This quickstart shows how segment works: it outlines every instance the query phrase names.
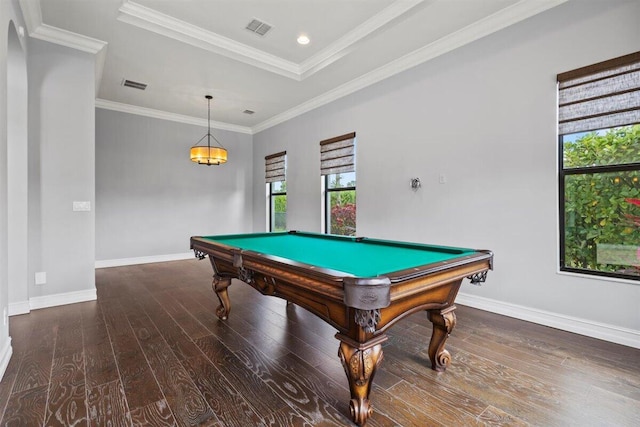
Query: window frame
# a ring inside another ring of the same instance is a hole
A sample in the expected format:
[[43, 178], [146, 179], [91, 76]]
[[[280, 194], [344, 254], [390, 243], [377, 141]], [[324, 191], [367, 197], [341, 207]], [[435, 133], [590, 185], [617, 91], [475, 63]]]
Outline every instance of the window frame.
[[331, 194], [346, 191], [356, 191], [357, 182], [353, 181], [356, 185], [352, 186], [335, 188], [330, 188], [329, 176], [347, 173], [352, 173], [356, 178], [356, 149], [357, 145], [356, 136], [356, 132], [351, 132], [342, 135], [320, 141], [320, 169], [321, 179], [320, 184], [322, 191], [321, 205], [323, 210], [321, 222], [321, 228], [325, 234], [330, 234], [331, 224]]
[[[286, 174], [287, 164], [287, 151], [283, 151], [265, 156], [265, 163], [266, 197], [267, 219], [268, 223], [267, 228], [269, 232], [273, 232], [275, 227], [275, 201], [277, 196], [287, 196], [286, 184], [287, 180]], [[281, 188], [284, 187], [285, 191], [274, 191], [274, 184], [281, 183]], [[285, 212], [285, 230], [287, 229], [286, 224], [286, 209]]]
[[[326, 234], [330, 234], [331, 204], [331, 193], [336, 192], [352, 191], [356, 192], [356, 201], [357, 199], [357, 193], [356, 186], [342, 187], [334, 188], [330, 188], [329, 184], [329, 177], [332, 175], [323, 175], [324, 191], [324, 232]], [[357, 228], [357, 222], [356, 225]]]
[[268, 213], [269, 219], [269, 233], [274, 231], [275, 220], [274, 216], [275, 206], [274, 207], [275, 197], [273, 196], [286, 196], [288, 191], [278, 192], [273, 192], [273, 185], [279, 182], [286, 183], [286, 180], [283, 181], [279, 181], [266, 183], [268, 190], [268, 207], [269, 215]]
[[[619, 272], [604, 271], [600, 270], [567, 266], [566, 247], [567, 241], [566, 230], [566, 191], [567, 177], [578, 175], [595, 176], [609, 173], [640, 172], [640, 162], [584, 166], [565, 168], [564, 162], [565, 152], [565, 137], [581, 132], [591, 132], [603, 130], [614, 129], [621, 127], [638, 125], [640, 122], [635, 122], [612, 126], [603, 129], [579, 130], [562, 134], [560, 116], [558, 116], [558, 134], [557, 138], [558, 160], [558, 191], [559, 215], [558, 219], [559, 229], [559, 251], [558, 256], [559, 272], [574, 273], [596, 278], [602, 278], [619, 279], [636, 284], [640, 281], [640, 276]], [[640, 59], [640, 52], [634, 53], [571, 71], [559, 74], [557, 93], [560, 94], [560, 83], [572, 80], [576, 78], [587, 78], [595, 74], [635, 63]], [[620, 111], [633, 111], [638, 107], [630, 107]], [[615, 112], [608, 113], [604, 112], [598, 115], [605, 117], [609, 114], [615, 114]], [[559, 101], [555, 112], [559, 113], [561, 106]]]
[[565, 218], [566, 214], [565, 183], [565, 177], [573, 175], [593, 175], [605, 173], [625, 172], [640, 171], [640, 162], [624, 164], [592, 166], [588, 167], [579, 167], [564, 169], [564, 155], [563, 138], [561, 134], [558, 138], [559, 154], [559, 234], [560, 248], [559, 265], [560, 272], [566, 272], [621, 279], [636, 281], [640, 281], [640, 276], [636, 277], [628, 274], [588, 269], [577, 268], [566, 266], [566, 241]]

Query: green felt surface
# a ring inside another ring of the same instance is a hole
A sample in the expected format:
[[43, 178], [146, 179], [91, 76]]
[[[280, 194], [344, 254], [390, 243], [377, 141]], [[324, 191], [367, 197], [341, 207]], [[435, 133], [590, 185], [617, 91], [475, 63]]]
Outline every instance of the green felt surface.
[[209, 236], [204, 238], [230, 246], [285, 258], [320, 267], [339, 271], [360, 277], [373, 277], [428, 264], [449, 260], [454, 258], [473, 254], [475, 251], [471, 249], [446, 247], [369, 239], [365, 239], [359, 242], [354, 238], [338, 238], [321, 234], [303, 233], [261, 233], [253, 234], [218, 236]]

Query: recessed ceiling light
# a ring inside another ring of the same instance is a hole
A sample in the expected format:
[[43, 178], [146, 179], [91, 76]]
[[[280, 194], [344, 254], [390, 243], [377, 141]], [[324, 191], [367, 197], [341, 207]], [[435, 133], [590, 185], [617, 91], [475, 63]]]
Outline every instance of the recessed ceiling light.
[[307, 45], [310, 41], [310, 40], [305, 34], [301, 35], [297, 38], [297, 42], [302, 45]]

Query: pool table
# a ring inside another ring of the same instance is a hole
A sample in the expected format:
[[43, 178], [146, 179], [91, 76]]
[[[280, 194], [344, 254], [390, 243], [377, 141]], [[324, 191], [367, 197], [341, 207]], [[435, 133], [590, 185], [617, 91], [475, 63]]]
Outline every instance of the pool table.
[[224, 321], [229, 316], [231, 305], [227, 289], [234, 277], [252, 286], [263, 294], [281, 297], [310, 311], [337, 329], [336, 338], [340, 341], [338, 353], [348, 379], [351, 395], [349, 406], [352, 420], [362, 426], [373, 413], [369, 395], [374, 375], [383, 358], [382, 344], [387, 338], [385, 332], [400, 319], [419, 310], [425, 310], [434, 327], [428, 351], [433, 370], [444, 371], [450, 363], [450, 356], [444, 344], [456, 323], [454, 301], [463, 279], [468, 278], [474, 285], [485, 281], [488, 270], [493, 268], [493, 254], [489, 251], [365, 238], [339, 236], [295, 231], [281, 232], [191, 237], [190, 244], [199, 260], [208, 255], [213, 269], [213, 288], [220, 302], [215, 314]]

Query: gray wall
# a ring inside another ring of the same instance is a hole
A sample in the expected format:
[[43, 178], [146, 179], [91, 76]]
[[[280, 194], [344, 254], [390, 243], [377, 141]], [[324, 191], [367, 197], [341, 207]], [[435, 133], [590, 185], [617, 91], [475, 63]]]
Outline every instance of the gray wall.
[[[29, 90], [29, 264], [30, 279], [39, 270], [47, 273], [47, 283], [43, 286], [36, 286], [30, 281], [29, 298], [65, 293], [95, 290], [95, 217], [93, 208], [95, 204], [95, 87], [94, 55], [32, 39], [30, 39], [28, 60]], [[72, 211], [73, 201], [89, 201], [93, 209], [89, 212], [76, 212]]]
[[212, 129], [212, 134], [228, 149], [229, 161], [220, 166], [197, 165], [189, 160], [189, 150], [206, 132], [207, 128], [97, 108], [96, 140], [96, 260], [112, 260], [160, 255], [183, 254], [189, 252], [189, 237], [193, 235], [207, 235], [251, 231], [252, 208], [251, 187], [253, 180], [251, 135]]
[[[490, 249], [495, 252], [495, 268], [482, 288], [463, 285], [463, 293], [531, 313], [555, 313], [557, 318], [585, 319], [590, 327], [602, 323], [611, 330], [640, 331], [640, 285], [558, 274], [558, 237], [556, 102], [555, 74], [640, 50], [640, 1], [572, 1], [287, 122], [254, 135], [254, 231], [266, 229], [264, 185], [264, 155], [283, 150], [288, 151], [288, 228], [320, 231], [319, 141], [353, 131], [357, 132], [357, 235]], [[424, 185], [417, 193], [410, 189], [409, 179], [418, 176]], [[440, 173], [448, 178], [445, 184], [437, 183]]]

